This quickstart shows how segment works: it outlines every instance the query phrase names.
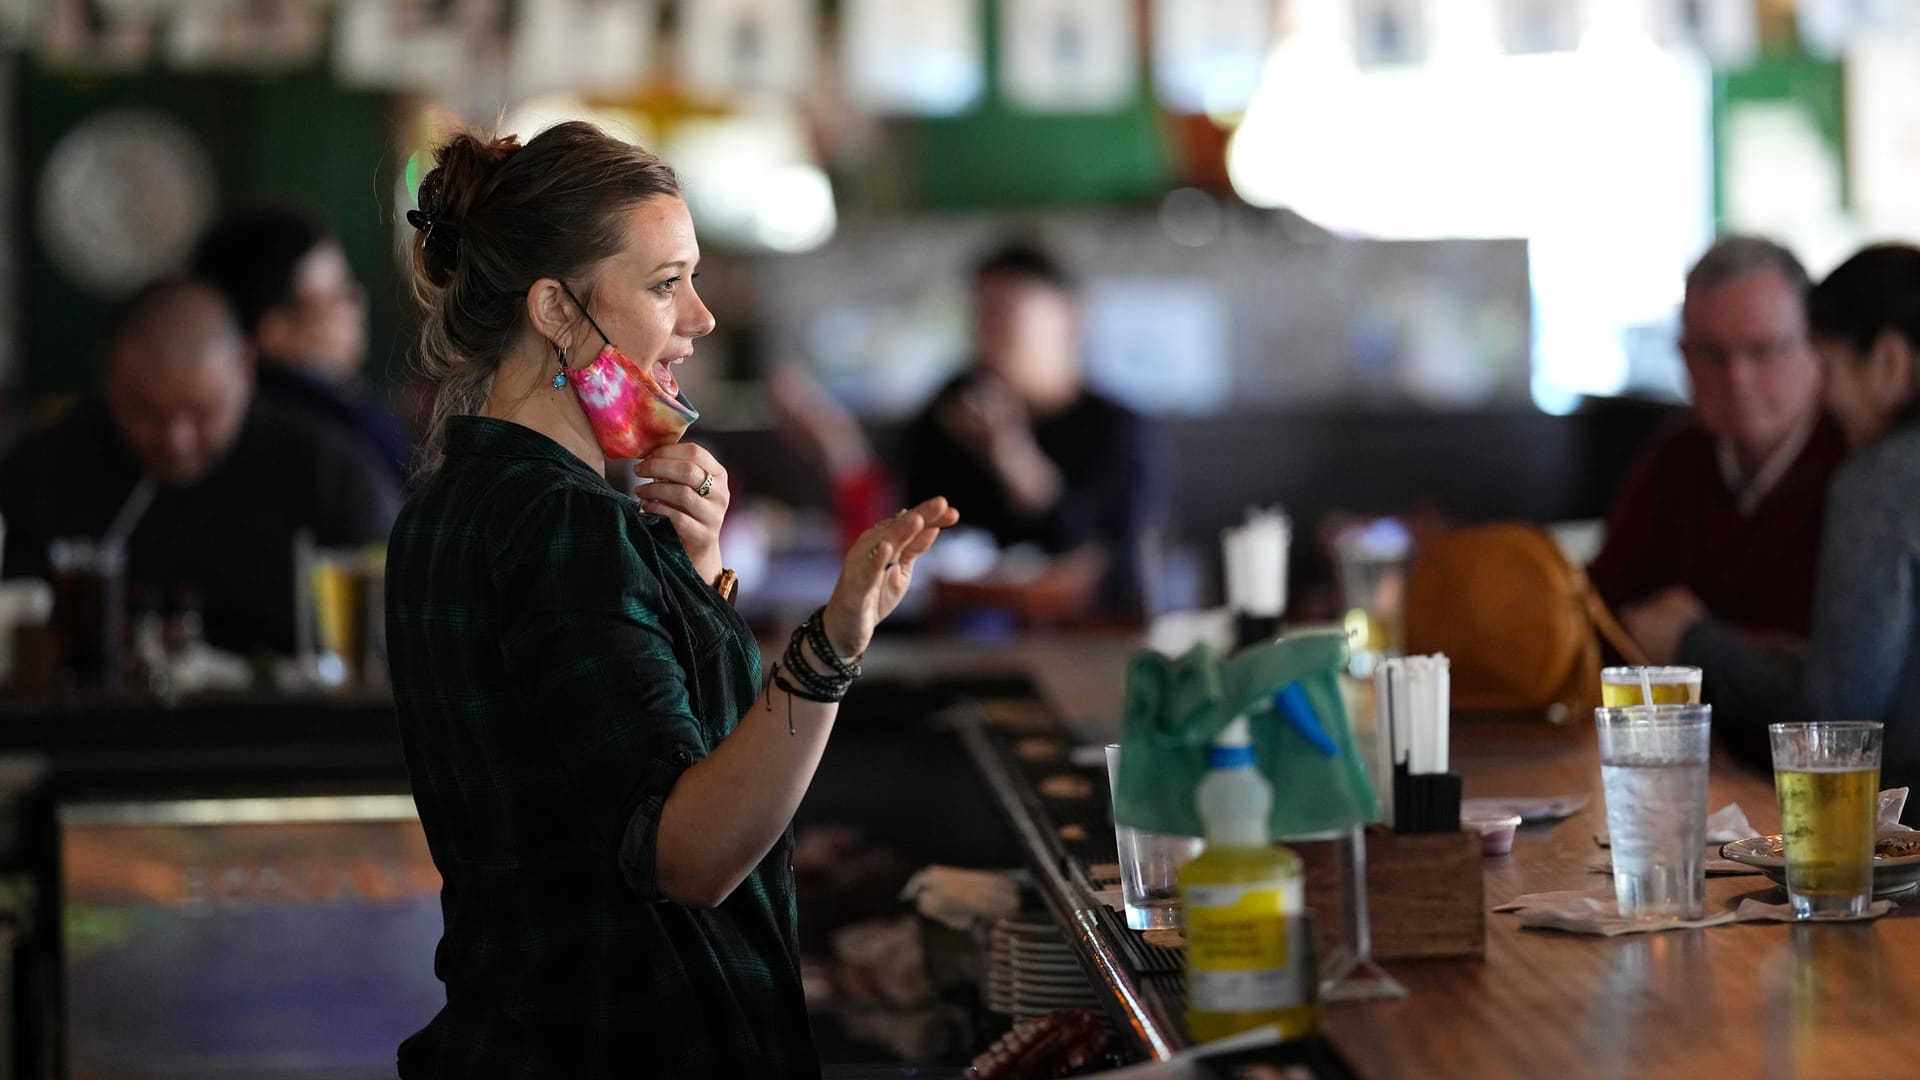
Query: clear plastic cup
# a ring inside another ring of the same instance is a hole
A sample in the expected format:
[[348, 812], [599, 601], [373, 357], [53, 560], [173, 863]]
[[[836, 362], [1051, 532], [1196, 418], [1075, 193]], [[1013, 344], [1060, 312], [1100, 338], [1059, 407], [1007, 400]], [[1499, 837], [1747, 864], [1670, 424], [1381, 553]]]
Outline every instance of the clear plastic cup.
[[1704, 915], [1707, 810], [1711, 707], [1703, 705], [1639, 705], [1595, 710], [1618, 909], [1621, 918], [1645, 920], [1698, 919]]
[[[1149, 832], [1118, 824], [1116, 819], [1115, 830], [1123, 900], [1128, 926], [1137, 930], [1174, 928], [1179, 925], [1178, 870], [1205, 848], [1203, 839]], [[1110, 790], [1116, 790], [1121, 747], [1117, 743], [1105, 746]]]

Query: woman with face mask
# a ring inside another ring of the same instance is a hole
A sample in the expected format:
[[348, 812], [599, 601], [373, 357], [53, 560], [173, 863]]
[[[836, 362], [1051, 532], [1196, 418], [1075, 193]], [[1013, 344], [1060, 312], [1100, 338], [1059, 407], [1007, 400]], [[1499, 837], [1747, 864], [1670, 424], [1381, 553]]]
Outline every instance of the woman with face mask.
[[[448, 988], [446, 1006], [398, 1051], [402, 1078], [524, 1076], [817, 1077], [798, 967], [789, 827], [873, 632], [904, 595], [914, 563], [958, 515], [935, 498], [870, 529], [853, 547], [830, 597], [764, 672], [752, 635], [731, 607], [732, 575], [720, 565], [719, 530], [728, 505], [727, 471], [703, 448], [677, 440], [697, 416], [672, 374], [715, 324], [695, 289], [700, 253], [672, 171], [649, 152], [570, 122], [521, 144], [460, 134], [440, 148], [413, 212], [415, 287], [424, 309], [421, 356], [439, 394], [420, 479], [389, 544], [387, 618], [394, 691], [416, 803], [445, 888], [436, 970]], [[636, 500], [604, 482], [606, 461], [629, 458], [646, 484]]]
[[1629, 628], [1657, 657], [1679, 651], [1702, 666], [1717, 723], [1760, 762], [1767, 758], [1765, 723], [1806, 719], [1883, 721], [1883, 788], [1920, 782], [1920, 385], [1920, 248], [1892, 244], [1869, 247], [1855, 254], [1807, 294], [1809, 332], [1823, 369], [1826, 403], [1850, 442], [1854, 454], [1833, 480], [1821, 542], [1813, 638], [1804, 658], [1785, 649], [1758, 647], [1700, 612], [1697, 602], [1685, 594], [1661, 597]]

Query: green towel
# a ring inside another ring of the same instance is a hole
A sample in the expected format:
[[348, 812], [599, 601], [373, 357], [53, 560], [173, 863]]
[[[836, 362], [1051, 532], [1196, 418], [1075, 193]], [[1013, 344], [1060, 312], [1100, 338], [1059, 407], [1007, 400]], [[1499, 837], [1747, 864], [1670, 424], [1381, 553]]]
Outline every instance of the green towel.
[[[1272, 786], [1274, 798], [1269, 824], [1275, 839], [1337, 830], [1376, 819], [1376, 801], [1342, 704], [1338, 680], [1349, 656], [1346, 634], [1337, 631], [1300, 635], [1246, 648], [1224, 660], [1203, 644], [1176, 660], [1148, 650], [1136, 655], [1129, 667], [1115, 808], [1118, 823], [1158, 833], [1193, 836], [1204, 834], [1193, 800], [1214, 738], [1236, 714], [1248, 713], [1257, 763]], [[1298, 682], [1317, 719], [1337, 751], [1330, 755], [1271, 705], [1275, 694]]]

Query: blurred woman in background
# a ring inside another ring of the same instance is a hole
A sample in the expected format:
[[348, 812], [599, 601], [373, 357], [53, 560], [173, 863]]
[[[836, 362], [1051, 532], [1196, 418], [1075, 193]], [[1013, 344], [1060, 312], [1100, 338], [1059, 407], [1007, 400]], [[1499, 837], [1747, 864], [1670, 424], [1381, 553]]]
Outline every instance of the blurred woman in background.
[[1707, 692], [1720, 715], [1764, 758], [1764, 723], [1801, 718], [1884, 721], [1884, 787], [1920, 780], [1920, 557], [1920, 268], [1920, 247], [1882, 245], [1862, 249], [1811, 290], [1807, 302], [1811, 336], [1822, 363], [1827, 404], [1845, 431], [1855, 455], [1833, 480], [1822, 541], [1812, 645], [1806, 657], [1753, 648], [1703, 612], [1692, 595], [1674, 590], [1624, 613], [1624, 622], [1656, 662], [1678, 661], [1703, 667]]

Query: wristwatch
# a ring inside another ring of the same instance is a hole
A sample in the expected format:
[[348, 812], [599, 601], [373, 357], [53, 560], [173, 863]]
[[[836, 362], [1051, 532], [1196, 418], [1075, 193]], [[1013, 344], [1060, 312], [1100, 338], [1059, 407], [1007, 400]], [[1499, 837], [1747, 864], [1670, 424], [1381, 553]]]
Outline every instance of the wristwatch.
[[734, 601], [738, 586], [738, 576], [734, 570], [724, 568], [713, 582], [713, 587], [723, 599], [730, 603]]

